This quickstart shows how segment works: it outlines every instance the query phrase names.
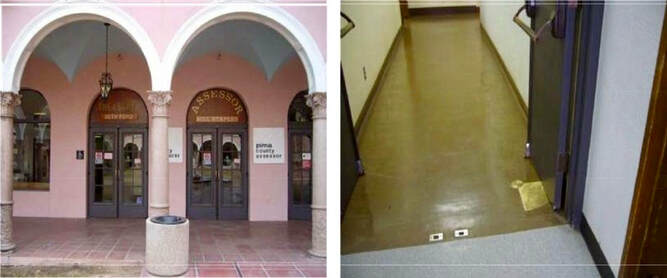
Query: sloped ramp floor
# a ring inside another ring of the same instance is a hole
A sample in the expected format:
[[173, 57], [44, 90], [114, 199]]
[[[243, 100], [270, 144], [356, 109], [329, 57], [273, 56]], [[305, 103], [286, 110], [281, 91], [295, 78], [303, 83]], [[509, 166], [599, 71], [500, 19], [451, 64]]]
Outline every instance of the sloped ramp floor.
[[[525, 212], [519, 193], [510, 185], [513, 180], [534, 181], [540, 180], [530, 162], [523, 157], [526, 132], [526, 119], [489, 41], [483, 35], [477, 14], [414, 17], [407, 20], [398, 41], [396, 51], [389, 59], [386, 77], [379, 87], [374, 104], [362, 129], [359, 140], [360, 154], [367, 173], [358, 180], [341, 225], [342, 254], [427, 244], [431, 233], [444, 233], [446, 240], [452, 239], [454, 230], [468, 228], [471, 237], [494, 235], [564, 224], [563, 220], [553, 212], [549, 204]], [[546, 195], [553, 194], [553, 188], [545, 188]]]

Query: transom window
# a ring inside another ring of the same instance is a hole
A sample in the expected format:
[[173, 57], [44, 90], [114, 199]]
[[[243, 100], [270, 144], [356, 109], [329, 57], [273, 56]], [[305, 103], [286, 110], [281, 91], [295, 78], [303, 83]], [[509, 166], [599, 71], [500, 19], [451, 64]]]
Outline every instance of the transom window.
[[14, 132], [13, 133], [14, 138], [13, 153], [14, 157], [13, 174], [13, 186], [14, 190], [49, 190], [50, 170], [50, 114], [47, 102], [41, 94], [35, 90], [25, 89], [19, 92], [22, 96], [21, 101], [21, 105], [15, 108]]

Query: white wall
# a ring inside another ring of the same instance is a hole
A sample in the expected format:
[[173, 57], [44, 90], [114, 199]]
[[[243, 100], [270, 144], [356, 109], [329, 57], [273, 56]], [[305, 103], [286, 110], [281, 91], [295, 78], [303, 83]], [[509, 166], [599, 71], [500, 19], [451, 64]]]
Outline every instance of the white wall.
[[[353, 121], [356, 121], [367, 98], [384, 60], [401, 25], [400, 9], [398, 0], [393, 0], [393, 3], [373, 4], [343, 4], [341, 10], [355, 22], [356, 28], [349, 32], [341, 41], [341, 57], [350, 104]], [[367, 80], [363, 79], [362, 67], [366, 66]]]
[[472, 0], [408, 0], [408, 8], [420, 8], [443, 7], [467, 6], [476, 6], [480, 3], [476, 0], [470, 1]]
[[[599, 66], [586, 187], [583, 211], [607, 259], [610, 264], [619, 264], [622, 255], [644, 133], [664, 13], [664, 4], [656, 5], [622, 5], [607, 4], [604, 11]], [[614, 273], [618, 275], [619, 266], [611, 266]]]
[[[487, 1], [482, 1], [480, 7], [480, 21], [499, 53], [503, 61], [514, 81], [524, 102], [527, 106], [528, 102], [529, 88], [530, 40], [528, 36], [512, 21], [512, 19], [517, 10], [523, 5], [524, 1], [513, 1], [517, 3], [501, 2], [506, 4], [500, 4]], [[522, 12], [522, 20], [527, 23], [531, 20]]]

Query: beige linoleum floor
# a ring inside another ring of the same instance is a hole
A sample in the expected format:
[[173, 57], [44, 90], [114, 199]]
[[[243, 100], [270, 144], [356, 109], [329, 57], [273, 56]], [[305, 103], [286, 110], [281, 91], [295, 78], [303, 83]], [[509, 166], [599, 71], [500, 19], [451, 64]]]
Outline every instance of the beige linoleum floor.
[[549, 204], [529, 212], [524, 211], [517, 190], [510, 187], [512, 180], [534, 181], [539, 178], [528, 160], [523, 158], [526, 120], [488, 40], [483, 35], [477, 15], [448, 15], [411, 18], [405, 25], [395, 55], [390, 58], [387, 75], [377, 94], [375, 103], [362, 130], [359, 146], [366, 173], [358, 182], [342, 222], [342, 254], [427, 244], [429, 234], [445, 232], [445, 240], [452, 240], [454, 229], [467, 228], [473, 237], [507, 233], [562, 224], [563, 220], [552, 211]]

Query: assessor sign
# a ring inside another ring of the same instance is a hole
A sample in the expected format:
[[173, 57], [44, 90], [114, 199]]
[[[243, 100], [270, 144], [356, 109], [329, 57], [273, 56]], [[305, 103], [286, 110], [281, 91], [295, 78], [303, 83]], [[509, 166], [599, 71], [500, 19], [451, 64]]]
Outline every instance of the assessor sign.
[[285, 147], [284, 128], [253, 128], [254, 163], [259, 164], [280, 164], [284, 163]]

